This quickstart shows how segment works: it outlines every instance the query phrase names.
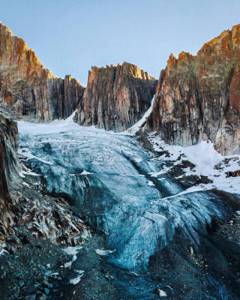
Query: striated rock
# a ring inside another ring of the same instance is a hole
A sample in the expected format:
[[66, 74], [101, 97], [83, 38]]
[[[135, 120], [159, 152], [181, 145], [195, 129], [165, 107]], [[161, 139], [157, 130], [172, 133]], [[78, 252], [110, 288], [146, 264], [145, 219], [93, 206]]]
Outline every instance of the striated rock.
[[230, 30], [225, 31], [219, 36], [204, 45], [195, 56], [185, 52], [180, 53], [178, 59], [171, 55], [168, 61], [166, 69], [161, 72], [160, 78], [158, 84], [156, 97], [152, 113], [148, 121], [148, 129], [159, 131], [160, 135], [167, 143], [185, 145], [194, 144], [203, 139], [207, 139], [213, 142], [218, 150], [223, 154], [240, 152], [240, 45], [240, 25], [236, 25]]
[[33, 50], [31, 50], [21, 38], [15, 37], [6, 26], [0, 23], [0, 94], [3, 104], [11, 108], [14, 113], [19, 117], [25, 117], [36, 118], [40, 120], [51, 120], [55, 118], [66, 118], [74, 111], [82, 96], [84, 88], [80, 85], [78, 81], [68, 76], [63, 79], [55, 77], [52, 73], [43, 66], [37, 57]]
[[67, 118], [69, 116], [76, 110], [77, 106], [82, 100], [84, 89], [79, 83], [76, 79], [72, 78], [71, 75], [66, 75], [64, 81], [63, 87], [64, 93], [64, 99], [62, 109], [62, 114], [63, 118]]
[[12, 220], [13, 218], [11, 214], [12, 207], [12, 203], [10, 199], [9, 185], [12, 180], [17, 180], [18, 174], [19, 169], [20, 169], [16, 154], [18, 139], [18, 134], [17, 125], [1, 107], [0, 112], [0, 208], [1, 212], [0, 217], [0, 240], [2, 239], [2, 235], [4, 236], [9, 229], [13, 221]]
[[9, 196], [8, 187], [9, 181], [16, 177], [20, 169], [16, 153], [18, 144], [18, 131], [16, 122], [13, 121], [9, 115], [4, 109], [0, 108], [0, 197], [4, 198]]
[[151, 100], [155, 92], [156, 80], [145, 72], [134, 65], [128, 63], [124, 63], [121, 65], [113, 66], [109, 66], [102, 68], [93, 67], [89, 73], [88, 82], [87, 86], [84, 92], [83, 101], [79, 107], [76, 119], [79, 124], [86, 125], [93, 125], [110, 130], [120, 131], [130, 127], [139, 120], [150, 105]]
[[23, 156], [20, 161], [17, 153], [18, 147], [18, 136], [17, 123], [13, 121], [6, 109], [0, 107], [0, 211], [0, 251], [2, 245], [11, 234], [16, 237], [24, 229], [29, 235], [37, 238], [48, 239], [52, 242], [58, 244], [74, 245], [82, 242], [82, 236], [88, 236], [87, 228], [79, 217], [74, 214], [68, 202], [64, 199], [60, 197], [52, 197], [43, 193], [42, 189], [41, 177], [36, 174], [30, 172], [26, 166], [25, 158]]

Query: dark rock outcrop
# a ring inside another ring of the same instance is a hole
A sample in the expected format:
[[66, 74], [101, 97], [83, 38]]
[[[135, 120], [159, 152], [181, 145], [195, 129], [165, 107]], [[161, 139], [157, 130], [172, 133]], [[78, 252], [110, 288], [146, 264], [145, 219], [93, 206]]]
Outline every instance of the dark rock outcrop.
[[130, 127], [139, 120], [150, 105], [151, 100], [155, 92], [156, 84], [156, 80], [145, 72], [134, 65], [128, 63], [124, 63], [121, 65], [113, 66], [109, 66], [102, 68], [93, 67], [89, 74], [87, 87], [84, 92], [83, 101], [79, 107], [76, 117], [77, 122], [82, 125], [95, 125], [98, 127], [110, 130], [120, 131]]
[[75, 109], [83, 94], [84, 88], [80, 85], [78, 81], [68, 76], [63, 79], [55, 77], [52, 73], [43, 66], [37, 57], [33, 50], [31, 50], [21, 38], [15, 37], [6, 26], [0, 23], [0, 96], [2, 99], [2, 103], [9, 107], [19, 117], [23, 117], [36, 118], [40, 120], [51, 120], [55, 118], [67, 118]]
[[0, 211], [1, 209], [0, 218], [0, 242], [9, 230], [13, 222], [13, 217], [11, 213], [13, 208], [12, 203], [10, 198], [9, 185], [11, 180], [18, 180], [18, 172], [20, 169], [19, 164], [17, 158], [16, 152], [18, 140], [18, 132], [16, 123], [11, 119], [5, 111], [1, 109], [0, 112]]
[[18, 155], [18, 131], [16, 122], [12, 120], [10, 115], [5, 108], [0, 107], [0, 211], [0, 250], [2, 246], [2, 242], [6, 241], [9, 235], [14, 235], [16, 239], [20, 231], [24, 230], [35, 237], [39, 238], [48, 239], [54, 243], [59, 244], [66, 244], [71, 245], [78, 244], [81, 240], [82, 233], [86, 234], [86, 227], [78, 216], [74, 215], [68, 203], [65, 199], [58, 197], [52, 197], [43, 193], [41, 177], [36, 174], [29, 173], [24, 156]]
[[148, 129], [159, 131], [160, 135], [167, 143], [185, 145], [194, 144], [203, 139], [207, 139], [213, 142], [218, 150], [223, 154], [240, 152], [240, 82], [239, 78], [240, 74], [240, 25], [236, 25], [230, 30], [224, 31], [221, 35], [207, 43], [200, 49], [196, 56], [183, 52], [176, 58], [171, 54], [166, 69], [162, 71], [158, 84], [156, 97], [152, 114], [148, 121]]

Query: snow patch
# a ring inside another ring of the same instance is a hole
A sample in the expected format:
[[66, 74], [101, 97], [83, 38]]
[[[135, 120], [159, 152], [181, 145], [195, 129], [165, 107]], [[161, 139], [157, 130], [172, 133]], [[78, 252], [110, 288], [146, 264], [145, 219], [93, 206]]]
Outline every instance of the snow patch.
[[75, 278], [70, 279], [69, 283], [73, 285], [74, 285], [78, 284], [81, 280], [85, 272], [86, 271], [80, 270], [74, 270], [77, 274], [78, 272], [78, 276], [74, 277]]
[[[223, 156], [214, 149], [214, 146], [211, 142], [203, 141], [198, 144], [186, 147], [175, 145], [167, 145], [160, 137], [153, 133], [149, 135], [149, 140], [156, 152], [166, 152], [160, 157], [161, 161], [172, 162], [175, 167], [183, 161], [183, 160], [191, 162], [195, 167], [182, 169], [184, 172], [184, 176], [188, 176], [195, 175], [208, 177], [213, 182], [208, 184], [201, 184], [197, 186], [194, 186], [181, 193], [183, 194], [204, 190], [219, 189], [231, 193], [240, 194], [240, 176], [236, 177], [228, 177], [226, 173], [240, 170], [240, 155], [228, 156]], [[151, 174], [152, 176], [156, 177], [167, 172], [169, 168], [165, 167], [159, 172]]]
[[112, 250], [100, 249], [96, 249], [95, 251], [98, 255], [102, 256], [106, 256], [115, 252], [117, 250]]
[[50, 122], [42, 123], [36, 123], [24, 121], [18, 121], [18, 125], [19, 131], [24, 131], [25, 134], [36, 135], [49, 134], [62, 132], [66, 132], [66, 131], [79, 129], [79, 124], [75, 123], [73, 119], [76, 112], [76, 110], [71, 116], [64, 120], [55, 120]]
[[80, 175], [92, 175], [94, 173], [90, 172], [89, 172], [85, 170], [83, 170]]
[[8, 251], [4, 249], [0, 249], [0, 256], [5, 255], [3, 254], [8, 254]]
[[77, 256], [78, 252], [83, 248], [80, 246], [77, 246], [73, 247], [68, 247], [62, 250], [64, 251], [64, 252], [70, 256], [72, 256], [72, 260], [64, 264], [64, 267], [67, 268], [71, 268], [72, 264], [77, 260]]
[[160, 297], [167, 297], [167, 293], [163, 290], [162, 289], [158, 289], [159, 298]]

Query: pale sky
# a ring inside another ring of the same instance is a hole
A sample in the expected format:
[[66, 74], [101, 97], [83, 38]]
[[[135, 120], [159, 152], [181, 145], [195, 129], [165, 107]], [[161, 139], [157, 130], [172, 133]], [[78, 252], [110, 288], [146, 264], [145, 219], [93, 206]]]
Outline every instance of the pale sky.
[[8, 26], [16, 35], [21, 36], [36, 53], [44, 65], [58, 76], [62, 77], [66, 74], [71, 74], [85, 86], [87, 79], [88, 71], [93, 65], [102, 66], [109, 64], [121, 63], [125, 61], [136, 64], [158, 79], [160, 70], [165, 67], [168, 56], [172, 53], [177, 54], [183, 50], [194, 53], [207, 41], [227, 29], [240, 22], [240, 0], [118, 0], [1, 0], [0, 20]]

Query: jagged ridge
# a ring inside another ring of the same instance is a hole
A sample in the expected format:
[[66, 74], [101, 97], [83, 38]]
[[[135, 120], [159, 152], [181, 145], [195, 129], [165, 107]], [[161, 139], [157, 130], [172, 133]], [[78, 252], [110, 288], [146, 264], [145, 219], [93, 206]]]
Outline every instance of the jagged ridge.
[[43, 66], [36, 55], [33, 50], [28, 47], [24, 40], [13, 35], [11, 31], [4, 25], [0, 23], [0, 96], [2, 99], [2, 103], [11, 108], [14, 113], [19, 117], [27, 117], [36, 118], [40, 120], [51, 120], [55, 118], [66, 118], [74, 111], [82, 96], [84, 88], [80, 85], [78, 81], [70, 76], [66, 76], [65, 79], [58, 78], [51, 72]]
[[80, 104], [77, 115], [77, 122], [82, 125], [95, 125], [98, 127], [110, 130], [120, 131], [130, 127], [139, 120], [147, 109], [149, 108], [152, 97], [155, 92], [156, 80], [147, 73], [136, 66], [125, 62], [121, 65], [113, 66], [107, 66], [104, 68], [93, 67], [89, 73], [87, 86], [84, 93], [82, 106]]
[[148, 121], [148, 129], [153, 130], [157, 130], [162, 138], [167, 142], [171, 144], [179, 144], [184, 145], [193, 144], [205, 139], [211, 140], [219, 151], [224, 154], [229, 153], [239, 153], [240, 135], [240, 82], [239, 78], [240, 72], [240, 25], [236, 25], [230, 30], [225, 31], [219, 36], [204, 45], [195, 56], [185, 52], [180, 53], [178, 59], [171, 55], [168, 61], [166, 69], [162, 71], [158, 84], [155, 102], [151, 116]]

